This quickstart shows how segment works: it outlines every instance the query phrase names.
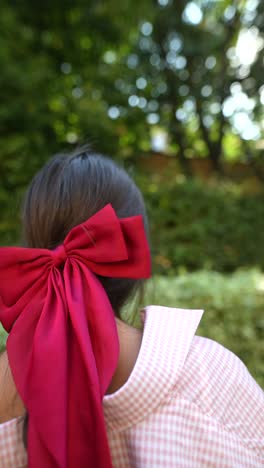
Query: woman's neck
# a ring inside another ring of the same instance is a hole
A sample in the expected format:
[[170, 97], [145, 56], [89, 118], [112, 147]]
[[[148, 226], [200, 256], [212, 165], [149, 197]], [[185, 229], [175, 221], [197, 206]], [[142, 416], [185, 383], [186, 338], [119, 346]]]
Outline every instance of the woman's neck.
[[4, 422], [19, 416], [23, 415], [25, 412], [24, 405], [17, 392], [9, 365], [7, 353], [5, 350], [0, 356], [0, 424]]
[[[128, 379], [135, 365], [139, 352], [143, 334], [142, 330], [137, 329], [128, 325], [120, 320], [116, 319], [120, 348], [120, 352], [118, 365], [110, 385], [108, 389], [107, 394], [113, 393], [123, 386]], [[0, 424], [4, 422], [24, 414], [25, 412], [24, 406], [16, 390], [9, 364], [6, 351], [0, 355]]]
[[127, 324], [120, 319], [116, 318], [117, 329], [118, 333], [120, 350], [118, 365], [110, 385], [107, 391], [107, 395], [113, 393], [123, 386], [128, 379], [135, 365], [139, 352], [141, 345], [143, 333], [142, 330], [133, 327]]

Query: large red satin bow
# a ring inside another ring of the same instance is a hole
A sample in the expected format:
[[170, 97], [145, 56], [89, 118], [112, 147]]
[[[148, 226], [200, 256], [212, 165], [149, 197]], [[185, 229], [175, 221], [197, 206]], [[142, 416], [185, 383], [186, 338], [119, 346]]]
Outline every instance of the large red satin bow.
[[110, 467], [111, 463], [103, 415], [102, 399], [110, 383], [117, 365], [119, 351], [117, 331], [112, 308], [105, 292], [95, 274], [112, 277], [145, 278], [150, 276], [150, 258], [148, 245], [141, 216], [118, 219], [110, 204], [86, 221], [72, 229], [61, 246], [54, 250], [5, 247], [0, 249], [0, 321], [10, 334], [7, 343], [9, 360], [16, 386], [29, 414], [28, 441], [29, 468]]

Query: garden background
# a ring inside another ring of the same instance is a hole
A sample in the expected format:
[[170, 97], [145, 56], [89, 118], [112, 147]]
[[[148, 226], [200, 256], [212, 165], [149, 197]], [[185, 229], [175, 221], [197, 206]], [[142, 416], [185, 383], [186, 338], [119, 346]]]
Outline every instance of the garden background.
[[[1, 95], [0, 118], [0, 245], [20, 244], [19, 208], [25, 188], [33, 175], [53, 153], [70, 149], [87, 141], [95, 151], [110, 155], [133, 176], [144, 193], [151, 222], [154, 279], [147, 287], [145, 302], [154, 302], [169, 306], [205, 309], [205, 315], [197, 333], [217, 340], [239, 355], [260, 385], [264, 385], [264, 114], [263, 66], [264, 62], [264, 2], [257, 0], [127, 0], [47, 1], [37, 4], [32, 1], [2, 0], [0, 20], [0, 83]], [[135, 320], [130, 307], [123, 311], [128, 320]]]

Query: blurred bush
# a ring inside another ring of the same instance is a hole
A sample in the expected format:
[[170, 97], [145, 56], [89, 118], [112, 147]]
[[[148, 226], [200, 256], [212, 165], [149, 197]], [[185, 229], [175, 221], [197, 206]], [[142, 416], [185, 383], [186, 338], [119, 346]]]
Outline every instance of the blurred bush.
[[220, 183], [216, 184], [210, 184], [195, 180], [170, 183], [155, 183], [144, 178], [138, 181], [145, 195], [151, 223], [151, 234], [153, 250], [154, 271], [159, 274], [173, 275], [178, 272], [184, 270], [191, 271], [205, 268], [223, 272], [231, 272], [240, 267], [257, 266], [264, 268], [264, 192], [254, 193], [244, 193], [237, 185]]
[[[197, 334], [217, 341], [235, 353], [241, 358], [260, 385], [264, 387], [264, 276], [259, 270], [254, 269], [246, 271], [241, 270], [229, 275], [224, 275], [220, 273], [201, 271], [189, 274], [184, 274], [177, 277], [166, 277], [156, 276], [147, 285], [144, 305], [153, 304], [190, 309], [204, 309], [205, 312], [198, 330]], [[134, 325], [139, 326], [138, 307], [135, 314], [131, 313], [131, 306], [127, 305], [123, 312], [123, 318]]]

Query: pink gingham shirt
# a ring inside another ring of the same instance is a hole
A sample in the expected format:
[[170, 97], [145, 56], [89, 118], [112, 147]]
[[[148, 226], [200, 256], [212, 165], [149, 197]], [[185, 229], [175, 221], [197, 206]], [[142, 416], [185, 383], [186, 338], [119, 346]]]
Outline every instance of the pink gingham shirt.
[[[171, 467], [250, 467], [255, 468], [264, 466], [264, 394], [239, 358], [216, 342], [194, 335], [204, 311], [176, 309], [157, 306], [151, 306], [145, 309], [144, 330], [142, 344], [136, 364], [126, 384], [115, 393], [104, 397], [104, 411], [109, 443], [114, 468], [136, 467], [144, 468]], [[0, 468], [19, 468], [27, 466], [26, 454], [22, 442], [22, 428], [21, 419], [16, 419], [0, 425]]]

